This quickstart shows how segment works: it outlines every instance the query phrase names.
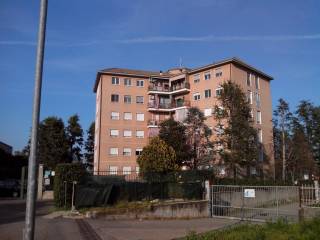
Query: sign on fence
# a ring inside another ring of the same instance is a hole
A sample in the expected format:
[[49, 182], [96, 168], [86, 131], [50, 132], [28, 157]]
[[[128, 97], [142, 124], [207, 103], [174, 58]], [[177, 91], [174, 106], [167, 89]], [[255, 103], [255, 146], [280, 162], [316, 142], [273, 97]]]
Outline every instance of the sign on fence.
[[244, 197], [247, 198], [255, 198], [255, 189], [244, 189]]

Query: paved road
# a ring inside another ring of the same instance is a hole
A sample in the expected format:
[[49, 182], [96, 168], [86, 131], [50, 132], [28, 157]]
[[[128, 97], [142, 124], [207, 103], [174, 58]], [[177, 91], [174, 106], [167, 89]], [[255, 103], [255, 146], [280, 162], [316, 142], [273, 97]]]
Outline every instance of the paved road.
[[141, 221], [137, 220], [119, 221], [121, 220], [113, 221], [107, 221], [92, 219], [87, 220], [94, 230], [99, 234], [102, 239], [107, 240], [169, 240], [175, 238], [179, 238], [187, 235], [190, 231], [194, 231], [198, 233], [209, 231], [214, 229], [218, 229], [239, 222], [234, 220], [224, 219], [202, 218], [203, 219], [183, 220], [143, 220]]
[[[53, 203], [49, 201], [41, 201], [37, 203], [36, 218], [35, 239], [40, 240], [62, 240], [73, 239], [77, 240], [82, 239], [77, 225], [73, 219], [66, 219], [62, 218], [52, 219], [46, 219], [41, 216], [49, 213], [53, 206]], [[25, 214], [25, 201], [17, 200], [0, 200], [0, 240], [18, 240], [22, 239], [22, 231], [24, 226]]]
[[[235, 221], [224, 219], [211, 219], [175, 220], [147, 220], [110, 221], [102, 219], [91, 219], [77, 220], [61, 217], [52, 219], [42, 216], [49, 213], [53, 206], [52, 202], [45, 201], [37, 202], [35, 239], [40, 240], [93, 240], [97, 239], [112, 240], [147, 240], [151, 239], [158, 240], [163, 240], [182, 237], [191, 231], [202, 232], [220, 228], [235, 223]], [[25, 208], [25, 202], [18, 200], [0, 200], [0, 240], [14, 240], [22, 239], [22, 230], [24, 226]]]

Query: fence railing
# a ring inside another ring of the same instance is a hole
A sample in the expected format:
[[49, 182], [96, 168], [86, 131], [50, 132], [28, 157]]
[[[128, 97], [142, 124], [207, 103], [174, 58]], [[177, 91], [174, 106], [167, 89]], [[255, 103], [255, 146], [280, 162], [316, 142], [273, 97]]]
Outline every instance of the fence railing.
[[229, 185], [213, 185], [211, 189], [211, 202], [212, 216], [217, 217], [234, 218], [244, 220], [255, 220], [260, 221], [275, 220], [279, 218], [285, 218], [290, 221], [296, 221], [302, 218], [306, 218], [320, 214], [319, 188], [312, 186], [251, 186]]

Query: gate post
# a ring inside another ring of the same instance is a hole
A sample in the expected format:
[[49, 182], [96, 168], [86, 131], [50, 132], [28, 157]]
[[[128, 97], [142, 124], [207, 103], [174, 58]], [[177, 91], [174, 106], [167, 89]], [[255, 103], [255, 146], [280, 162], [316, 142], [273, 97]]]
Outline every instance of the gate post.
[[304, 218], [304, 210], [302, 206], [302, 186], [299, 186], [299, 210], [298, 214], [299, 222], [303, 220]]
[[43, 164], [39, 164], [38, 173], [38, 186], [37, 199], [40, 200], [42, 199], [43, 193]]
[[244, 208], [243, 210], [244, 206], [244, 188], [245, 187], [241, 186], [241, 193], [242, 199], [241, 214], [241, 221], [245, 220], [244, 219]]
[[206, 180], [205, 183], [205, 200], [209, 201], [208, 202], [208, 216], [211, 217], [212, 217], [211, 205], [212, 201], [211, 203], [210, 198], [211, 200], [210, 195], [211, 195], [210, 186], [209, 180]]

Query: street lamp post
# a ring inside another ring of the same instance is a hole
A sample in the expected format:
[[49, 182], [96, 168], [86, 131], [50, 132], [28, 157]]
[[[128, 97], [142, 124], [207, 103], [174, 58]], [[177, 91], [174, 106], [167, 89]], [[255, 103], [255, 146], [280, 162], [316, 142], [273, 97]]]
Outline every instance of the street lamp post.
[[28, 186], [27, 191], [26, 210], [25, 225], [23, 235], [23, 240], [34, 240], [35, 218], [35, 207], [37, 184], [36, 186], [37, 162], [37, 155], [38, 133], [39, 118], [40, 114], [41, 90], [42, 83], [43, 61], [44, 56], [45, 36], [46, 25], [47, 9], [47, 4], [48, 0], [41, 0], [40, 11], [40, 18], [39, 25], [38, 40], [36, 62], [35, 80], [34, 93], [33, 106], [32, 125], [31, 140], [30, 153], [28, 165]]

